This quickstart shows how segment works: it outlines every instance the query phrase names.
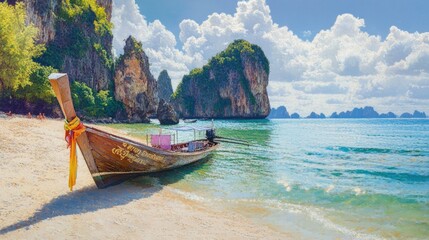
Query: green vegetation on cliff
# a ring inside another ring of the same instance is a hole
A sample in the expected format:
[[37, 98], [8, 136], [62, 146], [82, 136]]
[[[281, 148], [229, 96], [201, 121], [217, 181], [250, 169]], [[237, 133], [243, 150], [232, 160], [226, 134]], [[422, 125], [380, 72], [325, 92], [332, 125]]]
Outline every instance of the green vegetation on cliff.
[[215, 68], [219, 67], [222, 68], [228, 65], [238, 69], [242, 68], [242, 55], [246, 55], [250, 57], [257, 62], [261, 62], [266, 73], [269, 74], [270, 71], [269, 66], [269, 62], [262, 50], [259, 46], [252, 44], [245, 40], [239, 39], [241, 40], [236, 40], [232, 43], [223, 51], [212, 58], [206, 66], [210, 68]]
[[204, 108], [214, 110], [213, 115], [219, 116], [223, 116], [225, 112], [231, 107], [231, 101], [229, 98], [221, 97], [218, 89], [228, 84], [227, 82], [231, 74], [235, 74], [234, 78], [237, 79], [251, 105], [256, 105], [256, 100], [251, 91], [250, 84], [246, 79], [244, 71], [245, 66], [243, 61], [244, 57], [250, 61], [261, 65], [263, 70], [268, 75], [270, 70], [269, 67], [269, 62], [262, 50], [259, 46], [252, 44], [245, 40], [235, 40], [233, 43], [229, 44], [227, 48], [223, 51], [210, 59], [208, 63], [201, 68], [194, 69], [187, 75], [185, 75], [172, 96], [172, 101], [177, 103], [183, 107], [186, 113], [192, 116], [194, 115], [196, 103], [195, 94], [196, 91], [203, 93], [203, 97], [198, 99], [200, 106], [204, 106]]
[[102, 60], [105, 66], [106, 66], [110, 69], [113, 69], [114, 63], [113, 57], [109, 54], [107, 50], [99, 43], [94, 43], [93, 46], [95, 50]]
[[96, 33], [100, 36], [104, 36], [106, 34], [112, 34], [112, 29], [113, 25], [108, 21], [107, 16], [105, 9], [97, 4], [96, 0], [66, 0], [62, 3], [60, 11], [59, 17], [68, 22], [72, 22], [76, 19], [79, 19], [87, 21], [93, 21], [94, 28]]
[[47, 50], [37, 61], [44, 65], [51, 66], [61, 70], [66, 56], [72, 57], [78, 59], [84, 56], [89, 49], [93, 48], [99, 56], [104, 64], [108, 69], [112, 70], [113, 66], [113, 58], [111, 54], [110, 44], [106, 44], [106, 39], [112, 38], [112, 23], [108, 21], [105, 9], [97, 4], [96, 0], [66, 0], [61, 2], [56, 25], [56, 39], [47, 45]]
[[115, 65], [117, 65], [124, 61], [124, 59], [128, 58], [132, 55], [134, 54], [137, 55], [141, 54], [144, 52], [143, 49], [142, 42], [138, 41], [136, 38], [130, 35], [130, 37], [129, 35], [130, 43], [128, 46], [127, 43], [124, 47], [124, 52], [120, 56], [116, 58], [115, 63]]

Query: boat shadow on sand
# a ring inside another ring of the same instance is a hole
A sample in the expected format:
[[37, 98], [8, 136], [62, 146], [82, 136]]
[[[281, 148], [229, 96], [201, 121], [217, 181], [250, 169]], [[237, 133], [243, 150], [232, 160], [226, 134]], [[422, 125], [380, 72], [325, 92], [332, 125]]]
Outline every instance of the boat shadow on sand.
[[159, 191], [165, 186], [176, 182], [182, 179], [188, 174], [198, 169], [205, 163], [207, 163], [212, 158], [209, 156], [198, 162], [180, 168], [138, 177], [127, 182], [104, 189], [97, 189], [96, 185], [86, 187], [57, 197], [45, 204], [30, 217], [26, 219], [0, 229], [0, 235], [24, 228], [28, 228], [31, 226], [47, 219], [62, 216], [94, 212], [101, 209], [107, 209], [116, 206], [125, 205], [133, 201], [149, 197]]

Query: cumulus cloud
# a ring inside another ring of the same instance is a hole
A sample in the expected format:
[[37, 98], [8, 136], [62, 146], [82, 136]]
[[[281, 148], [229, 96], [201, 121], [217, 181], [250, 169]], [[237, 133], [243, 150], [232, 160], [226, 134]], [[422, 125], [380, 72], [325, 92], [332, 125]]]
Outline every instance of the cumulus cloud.
[[294, 84], [293, 85], [294, 89], [301, 91], [305, 93], [318, 94], [343, 94], [347, 93], [347, 89], [338, 84], [334, 83], [327, 83], [303, 82], [298, 82]]
[[156, 78], [163, 69], [168, 69], [171, 77], [176, 80], [176, 84], [183, 75], [189, 72], [189, 66], [193, 66], [202, 62], [202, 57], [192, 57], [184, 53], [176, 48], [177, 43], [176, 38], [173, 33], [166, 29], [164, 25], [158, 20], [148, 23], [143, 15], [141, 14], [138, 6], [134, 0], [113, 0], [113, 6], [112, 21], [114, 25], [113, 34], [113, 47], [114, 55], [118, 56], [123, 53], [123, 49], [126, 38], [131, 35], [142, 42], [143, 48], [149, 58], [151, 72]]
[[[271, 68], [269, 90], [269, 96], [273, 106], [285, 105], [290, 109], [298, 111], [308, 108], [308, 112], [319, 109], [330, 111], [336, 111], [356, 106], [373, 104], [377, 109], [393, 108], [402, 111], [418, 108], [429, 112], [429, 33], [411, 33], [392, 26], [387, 37], [383, 39], [379, 36], [371, 35], [364, 31], [365, 20], [346, 13], [338, 16], [332, 26], [317, 33], [309, 33], [315, 36], [312, 41], [302, 39], [285, 26], [280, 26], [274, 22], [271, 16], [270, 9], [265, 0], [251, 0], [238, 2], [235, 14], [215, 13], [210, 15], [200, 24], [191, 19], [185, 19], [180, 24], [180, 33], [177, 39], [159, 20], [149, 24], [141, 14], [134, 0], [114, 0], [113, 22], [115, 26], [114, 33], [114, 47], [116, 54], [120, 53], [126, 37], [131, 34], [141, 40], [151, 62], [151, 69], [155, 75], [165, 67], [173, 77], [175, 86], [180, 81], [181, 77], [195, 67], [200, 67], [234, 40], [240, 38], [261, 46], [270, 62]], [[180, 41], [184, 47], [178, 50], [176, 41]]]

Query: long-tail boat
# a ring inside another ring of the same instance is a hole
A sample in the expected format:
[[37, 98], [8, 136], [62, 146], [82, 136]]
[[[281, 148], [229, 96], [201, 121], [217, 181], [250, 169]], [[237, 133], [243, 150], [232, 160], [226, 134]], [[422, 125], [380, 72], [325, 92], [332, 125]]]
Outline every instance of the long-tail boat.
[[193, 123], [197, 122], [197, 119], [184, 119], [184, 122], [187, 123]]
[[184, 143], [172, 144], [168, 135], [154, 135], [151, 144], [145, 144], [109, 133], [90, 126], [83, 126], [77, 117], [72, 101], [68, 77], [66, 73], [54, 73], [49, 76], [49, 79], [66, 120], [67, 139], [71, 142], [70, 167], [71, 165], [69, 184], [71, 190], [75, 182], [77, 162], [73, 147], [73, 138], [77, 143], [83, 156], [91, 174], [98, 188], [104, 188], [144, 174], [162, 171], [175, 168], [195, 162], [204, 158], [211, 152], [219, 147], [219, 142], [214, 140], [215, 136], [213, 128], [206, 129], [206, 139], [189, 141]]

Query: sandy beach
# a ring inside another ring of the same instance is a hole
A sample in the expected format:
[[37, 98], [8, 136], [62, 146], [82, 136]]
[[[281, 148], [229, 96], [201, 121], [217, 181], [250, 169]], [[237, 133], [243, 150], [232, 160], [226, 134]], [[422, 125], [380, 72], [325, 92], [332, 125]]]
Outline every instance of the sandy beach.
[[0, 123], [0, 239], [74, 239], [78, 238], [91, 239], [246, 239], [283, 239], [289, 237], [266, 226], [261, 226], [238, 214], [210, 209], [178, 195], [167, 186], [150, 184], [135, 180], [102, 190], [96, 188], [83, 159], [79, 151], [78, 156], [79, 165], [77, 182], [74, 191], [70, 192], [67, 186], [68, 172], [68, 151], [63, 138], [63, 121], [48, 119], [47, 120], [29, 119], [19, 116], [8, 118], [1, 113]]

